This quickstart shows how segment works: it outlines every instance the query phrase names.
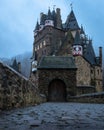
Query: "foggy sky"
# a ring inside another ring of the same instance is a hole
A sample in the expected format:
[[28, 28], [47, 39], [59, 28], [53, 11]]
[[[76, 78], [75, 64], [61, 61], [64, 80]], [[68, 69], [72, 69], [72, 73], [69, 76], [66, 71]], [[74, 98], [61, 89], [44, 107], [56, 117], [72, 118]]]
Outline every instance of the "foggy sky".
[[49, 6], [52, 11], [53, 9], [53, 5], [57, 5], [54, 7], [59, 8], [61, 8], [61, 12], [63, 23], [66, 19], [71, 10], [70, 5], [71, 1], [73, 4], [73, 9], [80, 27], [82, 24], [88, 37], [92, 38], [93, 42], [93, 45], [97, 55], [98, 53], [98, 47], [100, 46], [104, 47], [104, 20], [104, 0], [55, 0], [1, 0], [0, 3], [0, 58], [3, 57], [9, 58], [18, 54], [24, 53], [25, 52], [32, 51], [33, 43], [33, 31], [35, 27], [37, 20], [39, 20], [40, 16], [40, 12], [42, 12], [47, 13]]

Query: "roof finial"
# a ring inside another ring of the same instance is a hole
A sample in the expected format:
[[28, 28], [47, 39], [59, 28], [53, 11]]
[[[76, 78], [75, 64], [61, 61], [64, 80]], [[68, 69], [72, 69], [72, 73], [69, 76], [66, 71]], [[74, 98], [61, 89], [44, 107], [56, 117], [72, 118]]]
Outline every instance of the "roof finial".
[[56, 5], [53, 5], [53, 10], [55, 10]]
[[73, 3], [70, 4], [71, 10], [73, 10]]

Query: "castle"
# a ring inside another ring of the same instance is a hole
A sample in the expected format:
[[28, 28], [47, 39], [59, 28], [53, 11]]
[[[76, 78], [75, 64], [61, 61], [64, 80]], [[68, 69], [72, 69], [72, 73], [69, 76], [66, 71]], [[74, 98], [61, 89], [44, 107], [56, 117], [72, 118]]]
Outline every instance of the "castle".
[[88, 38], [88, 37], [85, 32], [82, 25], [80, 26], [82, 27], [79, 26], [73, 10], [72, 7], [70, 13], [67, 17], [65, 23], [62, 23], [61, 14], [60, 10], [61, 11], [58, 7], [56, 10], [54, 8], [52, 11], [49, 9], [47, 14], [41, 13], [40, 16], [40, 22], [37, 21], [34, 31], [33, 55], [32, 57], [31, 78], [37, 86], [42, 94], [44, 94], [47, 98], [47, 100], [52, 101], [63, 101], [67, 100], [68, 96], [78, 95], [82, 94], [95, 92], [99, 92], [103, 91], [102, 78], [102, 47], [99, 47], [99, 55], [97, 58], [92, 44], [92, 39]]

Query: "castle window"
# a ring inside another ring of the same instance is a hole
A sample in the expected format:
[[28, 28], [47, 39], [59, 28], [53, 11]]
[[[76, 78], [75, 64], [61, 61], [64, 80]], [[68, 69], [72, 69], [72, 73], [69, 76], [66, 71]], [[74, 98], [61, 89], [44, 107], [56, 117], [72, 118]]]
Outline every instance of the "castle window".
[[99, 73], [99, 68], [97, 71], [98, 75]]
[[42, 48], [42, 43], [40, 43], [40, 48]]
[[98, 81], [98, 85], [100, 85], [100, 81]]
[[38, 44], [37, 50], [39, 50], [39, 46]]
[[46, 45], [46, 41], [44, 39], [43, 43], [44, 47]]
[[37, 47], [35, 47], [35, 51], [37, 51]]
[[91, 70], [92, 75], [93, 74], [93, 70]]

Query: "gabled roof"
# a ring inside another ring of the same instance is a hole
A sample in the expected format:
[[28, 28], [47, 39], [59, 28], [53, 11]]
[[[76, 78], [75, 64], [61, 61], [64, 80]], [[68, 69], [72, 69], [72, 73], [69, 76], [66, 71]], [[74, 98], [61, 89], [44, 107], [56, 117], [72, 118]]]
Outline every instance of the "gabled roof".
[[76, 69], [75, 62], [73, 58], [74, 57], [64, 56], [43, 56], [45, 57], [41, 57], [43, 58], [41, 59], [39, 64], [37, 68], [40, 69]]
[[72, 9], [70, 14], [69, 14], [65, 23], [65, 28], [67, 29], [74, 30], [79, 29], [79, 25], [78, 24], [75, 16], [73, 11]]

